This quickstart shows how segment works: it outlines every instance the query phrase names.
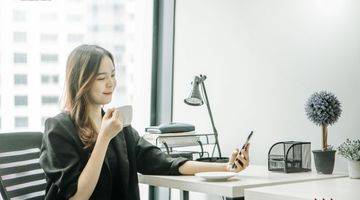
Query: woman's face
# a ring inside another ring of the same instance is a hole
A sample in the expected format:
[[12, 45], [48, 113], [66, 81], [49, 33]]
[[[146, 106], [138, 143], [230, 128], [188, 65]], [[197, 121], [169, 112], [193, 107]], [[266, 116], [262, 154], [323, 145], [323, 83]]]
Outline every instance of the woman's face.
[[92, 103], [99, 105], [103, 105], [107, 104], [111, 102], [113, 92], [116, 86], [115, 72], [115, 68], [111, 60], [108, 56], [104, 56], [101, 61], [101, 62], [98, 73], [97, 74], [94, 81], [91, 86], [89, 93], [90, 99]]

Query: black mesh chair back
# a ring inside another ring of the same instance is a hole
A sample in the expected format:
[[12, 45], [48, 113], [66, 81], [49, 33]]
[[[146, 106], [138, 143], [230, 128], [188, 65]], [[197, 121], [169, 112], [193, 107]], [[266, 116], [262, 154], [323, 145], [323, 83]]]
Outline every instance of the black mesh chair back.
[[15, 132], [13, 133], [0, 133], [0, 191], [4, 200], [8, 200], [29, 199], [33, 200], [38, 199], [44, 199], [46, 184], [45, 174], [40, 165], [39, 162], [40, 149], [42, 141], [42, 132]]

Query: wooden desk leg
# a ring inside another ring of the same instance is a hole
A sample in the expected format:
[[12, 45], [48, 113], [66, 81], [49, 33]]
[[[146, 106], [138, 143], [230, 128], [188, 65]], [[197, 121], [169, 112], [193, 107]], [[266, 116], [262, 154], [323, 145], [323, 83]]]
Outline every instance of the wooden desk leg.
[[232, 198], [230, 197], [226, 197], [226, 200], [244, 200], [244, 197], [236, 197]]
[[186, 191], [180, 190], [180, 200], [189, 200], [189, 191]]

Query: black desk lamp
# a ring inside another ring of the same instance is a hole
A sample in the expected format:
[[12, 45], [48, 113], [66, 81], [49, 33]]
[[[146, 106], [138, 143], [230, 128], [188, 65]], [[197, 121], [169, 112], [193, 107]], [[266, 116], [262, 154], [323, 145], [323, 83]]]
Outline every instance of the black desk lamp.
[[[199, 85], [201, 84], [205, 99], [205, 100], [210, 117], [214, 134], [215, 138], [215, 145], [217, 148], [219, 156], [219, 158], [210, 158], [210, 160], [206, 160], [204, 159], [201, 161], [220, 162], [228, 162], [228, 158], [224, 157], [221, 156], [221, 151], [218, 139], [218, 133], [216, 128], [214, 122], [211, 110], [208, 99], [204, 82], [205, 81], [207, 77], [204, 75], [198, 75], [200, 76], [195, 76], [193, 81], [192, 84], [192, 89], [188, 98], [184, 99], [184, 102], [189, 105], [194, 106], [200, 106], [204, 104], [203, 99], [200, 92]], [[212, 155], [213, 157], [214, 152], [214, 148], [213, 150]]]

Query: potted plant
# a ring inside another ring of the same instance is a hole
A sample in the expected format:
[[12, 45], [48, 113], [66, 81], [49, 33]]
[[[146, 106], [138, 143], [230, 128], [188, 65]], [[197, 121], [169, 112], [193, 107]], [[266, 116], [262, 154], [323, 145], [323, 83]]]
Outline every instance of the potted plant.
[[347, 139], [347, 140], [338, 147], [338, 154], [348, 159], [348, 165], [349, 177], [352, 178], [360, 178], [360, 139], [354, 140]]
[[312, 151], [314, 155], [314, 159], [317, 172], [325, 174], [332, 174], [334, 166], [336, 150], [333, 150], [331, 146], [329, 146], [327, 142], [328, 138], [328, 126], [333, 124], [337, 121], [340, 116], [342, 111], [340, 102], [335, 95], [329, 92], [325, 91], [319, 91], [321, 92], [316, 92], [310, 96], [306, 103], [305, 110], [308, 118], [317, 125], [322, 127], [322, 149]]

